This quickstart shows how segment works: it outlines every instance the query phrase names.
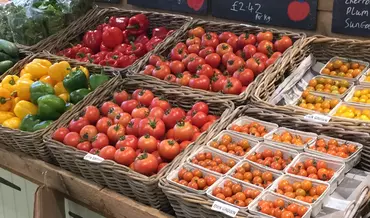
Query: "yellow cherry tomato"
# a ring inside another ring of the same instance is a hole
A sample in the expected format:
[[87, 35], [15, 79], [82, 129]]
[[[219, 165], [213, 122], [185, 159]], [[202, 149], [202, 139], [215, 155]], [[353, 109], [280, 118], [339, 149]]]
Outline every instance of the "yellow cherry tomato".
[[38, 109], [37, 106], [30, 102], [28, 101], [22, 100], [18, 102], [15, 107], [14, 110], [15, 115], [19, 118], [22, 119], [27, 115], [30, 114], [34, 115], [37, 114]]
[[0, 111], [8, 111], [10, 110], [12, 106], [12, 102], [11, 93], [9, 90], [2, 87], [1, 89], [0, 87]]
[[42, 77], [38, 80], [41, 81], [50, 85], [53, 86], [57, 83], [53, 80], [52, 79], [49, 75], [46, 75]]
[[65, 61], [60, 61], [62, 62], [53, 63], [55, 64], [51, 65], [48, 71], [48, 75], [56, 82], [61, 82], [64, 78], [67, 75], [71, 72], [71, 68], [69, 63]]
[[48, 67], [44, 67], [46, 66], [39, 64], [41, 63], [39, 63], [32, 62], [28, 64], [24, 67], [24, 71], [25, 69], [26, 73], [28, 73], [32, 75], [33, 79], [38, 79], [42, 77], [43, 76], [48, 74]]
[[29, 79], [19, 79], [17, 82], [17, 88], [16, 86], [17, 96], [22, 100], [30, 100], [30, 88], [34, 81], [33, 81]]
[[48, 60], [44, 59], [34, 59], [32, 62], [41, 64], [42, 65], [48, 68], [53, 64]]
[[77, 66], [79, 67], [75, 67], [71, 70], [73, 71], [71, 72], [79, 70], [83, 71], [87, 78], [89, 78], [89, 73], [88, 69], [82, 66]]
[[3, 124], [4, 121], [9, 119], [16, 116], [15, 115], [13, 112], [10, 112], [0, 111], [0, 124]]
[[21, 119], [17, 117], [12, 117], [12, 118], [5, 120], [2, 124], [3, 127], [7, 127], [13, 129], [19, 129], [20, 123], [21, 123]]
[[68, 93], [68, 92], [64, 87], [63, 82], [58, 82], [54, 87], [55, 95], [60, 95], [64, 93]]

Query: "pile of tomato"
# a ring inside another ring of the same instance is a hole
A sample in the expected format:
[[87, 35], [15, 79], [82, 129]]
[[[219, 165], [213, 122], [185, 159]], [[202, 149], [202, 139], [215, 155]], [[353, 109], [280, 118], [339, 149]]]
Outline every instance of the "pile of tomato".
[[218, 141], [216, 140], [211, 142], [210, 145], [210, 146], [219, 150], [226, 153], [238, 156], [244, 156], [249, 150], [250, 152], [251, 147], [248, 140], [247, 139], [243, 139], [237, 142], [232, 139], [231, 135], [227, 134], [223, 134], [225, 135], [222, 135], [220, 140]]
[[285, 131], [280, 134], [276, 133], [273, 134], [272, 140], [276, 142], [280, 142], [297, 146], [302, 147], [307, 143], [313, 139], [311, 138], [309, 138], [303, 139], [303, 137], [297, 134], [292, 134], [292, 133], [288, 131]]
[[225, 94], [233, 94], [237, 95], [244, 91], [253, 80], [269, 66], [275, 62], [277, 58], [281, 56], [283, 52], [291, 46], [293, 42], [289, 36], [281, 36], [281, 38], [274, 40], [273, 34], [269, 31], [257, 33], [257, 35], [244, 33], [238, 36], [231, 32], [224, 32], [220, 34], [213, 32], [207, 32], [201, 27], [197, 27], [188, 31], [188, 38], [185, 42], [179, 42], [171, 51], [168, 59], [158, 55], [152, 55], [147, 66], [145, 67], [144, 74], [153, 76], [159, 79], [198, 89], [216, 92], [221, 92]]
[[64, 127], [57, 129], [52, 136], [55, 140], [62, 142], [67, 145], [99, 156], [108, 160], [113, 160], [121, 164], [125, 165], [142, 174], [150, 176], [160, 171], [165, 165], [173, 160], [188, 145], [196, 140], [200, 134], [208, 129], [218, 117], [209, 114], [209, 109], [207, 104], [203, 102], [198, 102], [193, 105], [191, 110], [187, 112], [178, 107], [172, 107], [170, 103], [162, 98], [156, 97], [150, 90], [142, 89], [137, 89], [130, 95], [124, 90], [114, 93], [114, 101], [108, 101], [103, 103], [100, 108], [93, 106], [87, 106], [83, 112], [83, 116], [70, 121], [68, 128]]
[[302, 162], [299, 162], [293, 166], [288, 169], [288, 173], [301, 176], [308, 177], [314, 179], [318, 179], [324, 181], [328, 181], [334, 176], [335, 172], [333, 169], [329, 168], [326, 162], [321, 160], [308, 159]]
[[358, 150], [358, 146], [350, 143], [339, 143], [338, 140], [334, 139], [325, 140], [324, 138], [320, 138], [315, 142], [317, 143], [309, 147], [309, 149], [335, 156], [343, 158], [347, 158], [349, 157]]
[[300, 218], [304, 216], [308, 210], [308, 208], [304, 206], [296, 204], [297, 203], [289, 203], [285, 201], [281, 198], [276, 198], [276, 199], [272, 201], [264, 200], [260, 200], [258, 203], [257, 210], [265, 214], [278, 218]]
[[288, 164], [292, 162], [293, 158], [294, 157], [290, 156], [286, 158], [284, 158], [282, 150], [278, 150], [274, 151], [270, 149], [266, 148], [261, 152], [256, 152], [252, 154], [248, 155], [247, 159], [251, 161], [271, 168], [277, 170], [283, 170]]
[[178, 171], [177, 178], [174, 178], [173, 181], [185, 186], [192, 188], [196, 190], [205, 190], [216, 182], [217, 178], [216, 177], [211, 175], [205, 176], [202, 171], [198, 169], [188, 170], [184, 168]]
[[252, 135], [256, 137], [262, 137], [267, 134], [267, 130], [265, 126], [257, 122], [250, 122], [252, 123], [241, 125], [233, 124], [230, 129], [230, 130], [238, 132], [247, 134]]
[[223, 174], [227, 173], [232, 167], [236, 165], [236, 161], [234, 159], [225, 157], [226, 161], [224, 161], [220, 155], [214, 154], [210, 152], [201, 152], [197, 154], [191, 159], [191, 163], [195, 164], [215, 172]]
[[266, 188], [270, 186], [275, 179], [272, 173], [268, 171], [262, 171], [258, 169], [251, 169], [253, 168], [250, 163], [246, 162], [244, 162], [241, 167], [236, 168], [235, 172], [232, 176], [236, 179], [259, 186], [263, 188]]

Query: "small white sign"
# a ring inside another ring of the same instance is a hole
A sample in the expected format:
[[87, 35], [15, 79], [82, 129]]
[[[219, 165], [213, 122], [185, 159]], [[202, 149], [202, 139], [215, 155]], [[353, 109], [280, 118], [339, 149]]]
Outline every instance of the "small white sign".
[[328, 123], [330, 121], [331, 117], [329, 116], [324, 115], [320, 114], [309, 114], [304, 116], [304, 119], [310, 121], [322, 123]]
[[328, 198], [325, 205], [323, 206], [327, 207], [342, 211], [346, 211], [348, 207], [351, 203], [351, 201], [344, 200], [331, 197], [328, 197]]
[[84, 156], [84, 160], [85, 160], [96, 163], [100, 163], [105, 160], [103, 159], [105, 158], [99, 157], [101, 156], [94, 155], [90, 153], [89, 153]]
[[225, 214], [231, 217], [235, 217], [237, 214], [239, 210], [239, 209], [229, 205], [223, 203], [218, 201], [214, 201], [214, 202], [211, 209], [215, 211], [217, 211]]

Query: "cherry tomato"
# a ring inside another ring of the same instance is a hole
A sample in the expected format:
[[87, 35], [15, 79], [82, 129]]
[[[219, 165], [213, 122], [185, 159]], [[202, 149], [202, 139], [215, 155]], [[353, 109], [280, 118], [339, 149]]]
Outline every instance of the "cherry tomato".
[[60, 127], [62, 128], [58, 128], [54, 133], [53, 132], [52, 139], [56, 140], [60, 142], [64, 142], [63, 141], [66, 135], [70, 132], [67, 128], [63, 127]]
[[258, 59], [259, 60], [263, 63], [266, 63], [268, 59], [269, 59], [267, 55], [260, 52], [258, 52], [254, 54], [253, 57], [254, 58]]
[[114, 155], [114, 160], [118, 163], [123, 165], [128, 166], [134, 162], [136, 157], [136, 154], [133, 148], [129, 147], [122, 147], [118, 149], [117, 149]]
[[234, 52], [236, 52], [238, 49], [238, 37], [234, 36], [236, 37], [232, 37], [228, 39], [227, 44], [228, 44], [232, 47]]

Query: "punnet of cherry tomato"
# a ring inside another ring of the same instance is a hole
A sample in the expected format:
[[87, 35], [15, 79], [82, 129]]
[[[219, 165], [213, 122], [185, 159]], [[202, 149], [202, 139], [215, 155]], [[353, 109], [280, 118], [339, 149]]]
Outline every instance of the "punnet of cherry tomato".
[[227, 94], [239, 95], [253, 82], [255, 78], [276, 61], [293, 43], [292, 39], [286, 35], [282, 35], [276, 39], [271, 31], [260, 32], [256, 35], [249, 33], [245, 33], [238, 35], [229, 31], [218, 33], [206, 30], [203, 27], [199, 26], [188, 31], [186, 41], [179, 42], [166, 53], [162, 54], [155, 54], [150, 57], [146, 66], [142, 73], [173, 83], [176, 83], [182, 86], [188, 86], [192, 88]]
[[106, 160], [111, 160], [115, 162], [129, 167], [133, 170], [144, 175], [150, 176], [157, 173], [183, 151], [190, 144], [197, 140], [199, 136], [209, 128], [219, 117], [212, 114], [209, 109], [208, 104], [200, 101], [193, 104], [188, 111], [170, 104], [167, 100], [159, 96], [155, 96], [153, 92], [147, 89], [143, 89], [139, 88], [131, 93], [125, 90], [121, 90], [114, 93], [112, 101], [105, 101], [99, 106], [89, 105], [84, 108], [81, 116], [71, 120], [67, 127], [61, 127], [53, 133], [52, 138], [68, 146], [97, 155]]
[[120, 68], [124, 68], [129, 66], [148, 52], [152, 50], [168, 36], [172, 34], [175, 30], [170, 30], [163, 26], [158, 26], [150, 29], [150, 22], [145, 14], [137, 14], [130, 17], [115, 16], [107, 17], [108, 22], [98, 25], [96, 29], [87, 31], [83, 36], [82, 40], [80, 43], [68, 48], [66, 48], [57, 53], [59, 55], [74, 59], [83, 62], [87, 62], [100, 65]]

